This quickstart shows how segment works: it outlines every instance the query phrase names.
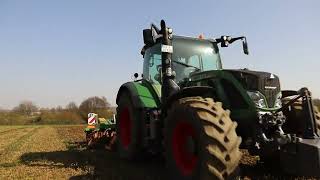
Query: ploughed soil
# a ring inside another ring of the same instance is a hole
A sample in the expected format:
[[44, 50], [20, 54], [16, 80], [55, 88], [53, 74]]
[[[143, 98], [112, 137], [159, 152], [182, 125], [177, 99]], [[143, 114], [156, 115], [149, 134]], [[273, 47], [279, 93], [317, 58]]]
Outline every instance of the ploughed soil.
[[[147, 180], [156, 180], [167, 179], [164, 159], [160, 157], [148, 157], [137, 162], [131, 162], [119, 159], [115, 152], [105, 150], [103, 146], [98, 146], [94, 148], [88, 149], [85, 143], [85, 135], [83, 131], [84, 126], [80, 125], [75, 125], [71, 126], [0, 126], [0, 179], [97, 179], [124, 180], [128, 179]], [[241, 164], [240, 169], [241, 177], [238, 179], [307, 179], [309, 178], [299, 177], [286, 176], [274, 170], [269, 169], [263, 166], [258, 157], [249, 155], [247, 151], [243, 150], [244, 155]]]

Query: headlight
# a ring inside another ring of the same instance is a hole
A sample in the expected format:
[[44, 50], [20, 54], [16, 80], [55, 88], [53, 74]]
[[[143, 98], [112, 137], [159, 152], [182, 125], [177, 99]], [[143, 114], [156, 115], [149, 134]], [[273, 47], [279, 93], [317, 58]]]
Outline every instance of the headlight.
[[282, 101], [281, 100], [282, 96], [281, 91], [277, 96], [274, 107], [277, 108], [281, 108], [282, 106]]
[[249, 96], [253, 101], [257, 107], [262, 108], [267, 108], [266, 102], [264, 96], [259, 92], [247, 91], [247, 92]]

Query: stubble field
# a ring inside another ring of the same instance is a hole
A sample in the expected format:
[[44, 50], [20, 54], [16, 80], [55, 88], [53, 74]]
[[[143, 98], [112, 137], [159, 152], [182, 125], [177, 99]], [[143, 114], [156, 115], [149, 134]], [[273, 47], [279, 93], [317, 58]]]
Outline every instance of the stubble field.
[[[106, 151], [102, 148], [87, 149], [85, 145], [85, 136], [83, 130], [84, 126], [79, 125], [75, 126], [0, 126], [0, 179], [99, 179], [124, 180], [128, 179], [147, 180], [154, 180], [167, 179], [165, 173], [165, 161], [161, 158], [151, 158], [136, 162], [131, 162], [119, 159], [115, 152]], [[242, 179], [298, 179], [295, 177], [284, 177], [273, 173], [256, 164], [257, 157], [250, 156], [244, 151], [241, 168]]]
[[115, 152], [108, 152], [102, 148], [86, 149], [85, 142], [85, 138], [83, 130], [84, 126], [0, 126], [0, 179], [151, 179], [163, 179], [164, 163], [160, 160], [132, 163], [121, 160], [117, 157]]

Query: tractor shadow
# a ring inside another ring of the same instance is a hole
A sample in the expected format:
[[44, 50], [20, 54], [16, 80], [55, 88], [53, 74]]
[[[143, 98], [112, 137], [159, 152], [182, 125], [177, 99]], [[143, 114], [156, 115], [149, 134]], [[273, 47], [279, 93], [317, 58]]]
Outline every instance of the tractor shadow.
[[[64, 151], [42, 152], [34, 152], [23, 154], [20, 158], [20, 162], [26, 165], [35, 167], [44, 166], [54, 169], [63, 168], [72, 168], [79, 171], [79, 168], [87, 173], [83, 175], [75, 176], [71, 177], [72, 180], [85, 179], [100, 179], [123, 180], [135, 179], [142, 180], [158, 180], [167, 179], [164, 159], [160, 157], [148, 157], [142, 160], [132, 162], [120, 159], [116, 153], [105, 150], [101, 145], [90, 149], [85, 148], [87, 143], [83, 142], [74, 142], [68, 144], [68, 150]], [[304, 179], [306, 178], [301, 178], [286, 176], [276, 171], [269, 169], [258, 163], [253, 163], [244, 163], [240, 165], [240, 179], [261, 179], [265, 180], [272, 179]]]
[[87, 174], [78, 176], [74, 176], [69, 179], [112, 179], [116, 180], [137, 179], [156, 180], [165, 179], [165, 167], [164, 160], [160, 158], [155, 158], [149, 157], [145, 159], [141, 160], [137, 162], [132, 162], [120, 159], [115, 152], [108, 151], [101, 147], [97, 147], [90, 149], [83, 148], [86, 144], [82, 142], [77, 142], [69, 145], [67, 151], [39, 152], [34, 152], [23, 154], [20, 158], [20, 162], [26, 165], [31, 166], [44, 166], [49, 167], [54, 169], [59, 168], [66, 168], [81, 169], [88, 173]]
[[240, 166], [240, 174], [241, 178], [239, 179], [245, 179], [245, 180], [249, 179], [256, 180], [254, 179], [263, 180], [303, 180], [312, 179], [316, 179], [318, 178], [308, 177], [302, 177], [285, 174], [281, 169], [283, 168], [281, 168], [279, 160], [277, 160], [269, 161], [269, 163], [265, 163], [265, 162], [258, 160], [261, 159], [257, 156], [251, 156], [248, 152], [247, 150], [242, 150], [243, 155]]

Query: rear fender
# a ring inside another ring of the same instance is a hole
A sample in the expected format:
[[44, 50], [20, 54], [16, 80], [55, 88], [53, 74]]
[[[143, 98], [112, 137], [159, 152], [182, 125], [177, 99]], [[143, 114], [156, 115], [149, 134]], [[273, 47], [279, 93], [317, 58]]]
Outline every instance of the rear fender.
[[215, 89], [209, 86], [190, 86], [192, 87], [187, 87], [182, 89], [176, 93], [169, 97], [168, 101], [167, 102], [163, 107], [165, 107], [162, 109], [166, 110], [169, 109], [173, 102], [179, 99], [186, 97], [199, 96], [204, 97], [208, 97], [213, 98], [214, 96]]

